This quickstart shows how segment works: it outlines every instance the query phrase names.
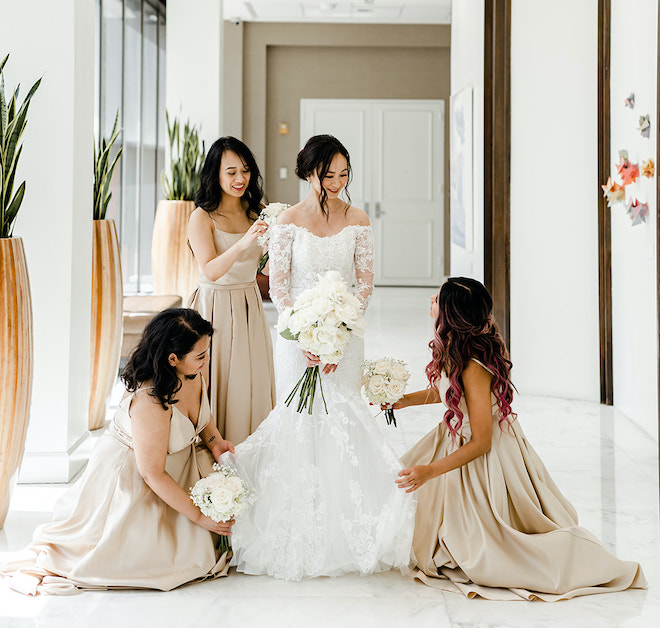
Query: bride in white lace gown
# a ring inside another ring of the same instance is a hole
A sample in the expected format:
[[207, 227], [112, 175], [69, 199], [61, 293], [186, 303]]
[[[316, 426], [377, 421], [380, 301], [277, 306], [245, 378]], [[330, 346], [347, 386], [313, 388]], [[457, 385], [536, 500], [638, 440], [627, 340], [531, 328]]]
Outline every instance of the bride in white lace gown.
[[[318, 357], [303, 353], [296, 343], [278, 336], [275, 358], [278, 403], [256, 432], [225, 458], [229, 464], [236, 466], [257, 491], [257, 502], [236, 520], [231, 538], [236, 570], [249, 574], [265, 574], [288, 580], [322, 576], [335, 576], [350, 572], [371, 573], [397, 567], [405, 571], [410, 563], [416, 501], [394, 484], [402, 465], [382, 436], [360, 392], [363, 340], [353, 336], [339, 364], [322, 366], [322, 384], [328, 412], [317, 395], [312, 414], [296, 412], [296, 402], [287, 407], [284, 401], [308, 365], [318, 364]], [[313, 136], [298, 156], [296, 175], [312, 182], [312, 191], [306, 199], [283, 213], [273, 231], [270, 243], [270, 294], [278, 310], [292, 306], [298, 294], [316, 282], [318, 275], [332, 269], [340, 272], [366, 309], [373, 287], [373, 239], [367, 215], [338, 198], [351, 175], [348, 151], [333, 136]]]

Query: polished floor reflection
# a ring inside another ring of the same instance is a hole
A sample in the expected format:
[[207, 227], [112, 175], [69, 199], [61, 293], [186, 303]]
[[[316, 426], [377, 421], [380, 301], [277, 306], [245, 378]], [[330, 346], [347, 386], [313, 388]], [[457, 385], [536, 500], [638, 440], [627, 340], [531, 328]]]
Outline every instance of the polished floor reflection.
[[[657, 441], [616, 410], [593, 403], [563, 399], [521, 396], [514, 403], [524, 430], [558, 484], [577, 509], [582, 524], [596, 534], [620, 558], [641, 561], [649, 582], [649, 589], [584, 597], [559, 603], [470, 601], [459, 595], [437, 592], [393, 572], [364, 577], [353, 575], [291, 583], [236, 574], [222, 580], [184, 586], [172, 592], [135, 591], [89, 592], [76, 596], [27, 598], [9, 590], [0, 579], [0, 627], [86, 628], [92, 626], [103, 628], [220, 626], [224, 628], [261, 626], [284, 627], [431, 627], [584, 628], [624, 626], [639, 628], [660, 626], [660, 540], [658, 516], [658, 470]], [[377, 289], [368, 314], [367, 357], [394, 356], [408, 361], [413, 372], [411, 387], [423, 387], [430, 324], [428, 309], [430, 289]], [[53, 503], [66, 487], [21, 485], [16, 488], [6, 525], [0, 532], [0, 559], [27, 544], [36, 525], [49, 519]], [[386, 426], [382, 415], [375, 418], [395, 450], [401, 454], [438, 421], [438, 407], [408, 409], [397, 414], [399, 429]]]

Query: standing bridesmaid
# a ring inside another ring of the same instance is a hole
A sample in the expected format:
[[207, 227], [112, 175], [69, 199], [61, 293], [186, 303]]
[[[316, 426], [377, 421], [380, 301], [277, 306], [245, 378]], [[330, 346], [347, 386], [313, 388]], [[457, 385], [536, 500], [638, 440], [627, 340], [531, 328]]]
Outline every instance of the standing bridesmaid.
[[266, 231], [267, 224], [258, 218], [262, 205], [263, 192], [261, 176], [253, 154], [243, 142], [228, 135], [217, 140], [209, 150], [200, 174], [200, 187], [195, 198], [197, 207], [190, 217], [188, 232], [189, 241], [200, 270], [199, 283], [189, 305], [213, 323], [214, 330], [208, 378], [212, 413], [222, 434], [234, 443], [241, 442], [254, 431], [275, 405], [275, 388], [271, 338], [256, 280], [257, 266], [263, 251], [255, 240]]

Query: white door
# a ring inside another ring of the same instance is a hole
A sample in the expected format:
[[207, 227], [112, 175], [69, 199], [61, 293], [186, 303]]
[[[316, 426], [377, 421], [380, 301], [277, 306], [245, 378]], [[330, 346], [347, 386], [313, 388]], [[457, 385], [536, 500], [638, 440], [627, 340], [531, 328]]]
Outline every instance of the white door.
[[[350, 153], [354, 179], [349, 188], [352, 204], [365, 210], [369, 215], [374, 231], [376, 252], [375, 284], [380, 285], [438, 286], [443, 276], [443, 246], [444, 206], [443, 202], [444, 144], [444, 102], [437, 100], [399, 100], [301, 99], [301, 147], [312, 134], [329, 133], [339, 138]], [[302, 183], [300, 187], [301, 200], [309, 192], [308, 184]]]

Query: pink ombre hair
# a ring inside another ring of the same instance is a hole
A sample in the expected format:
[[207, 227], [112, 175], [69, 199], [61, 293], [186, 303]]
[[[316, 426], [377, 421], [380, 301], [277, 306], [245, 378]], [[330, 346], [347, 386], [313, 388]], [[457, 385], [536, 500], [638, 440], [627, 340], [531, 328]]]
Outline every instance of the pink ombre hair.
[[459, 407], [460, 398], [464, 395], [462, 374], [471, 358], [478, 360], [493, 373], [491, 389], [496, 398], [500, 416], [499, 423], [501, 429], [517, 416], [511, 409], [514, 388], [510, 375], [512, 366], [508, 352], [492, 314], [493, 300], [484, 285], [472, 278], [456, 277], [447, 279], [437, 294], [438, 314], [434, 324], [434, 336], [429, 345], [433, 357], [425, 369], [431, 387], [437, 387], [443, 371], [447, 374], [450, 384], [444, 401], [448, 408], [443, 418], [454, 439], [459, 432], [463, 421], [463, 414]]

